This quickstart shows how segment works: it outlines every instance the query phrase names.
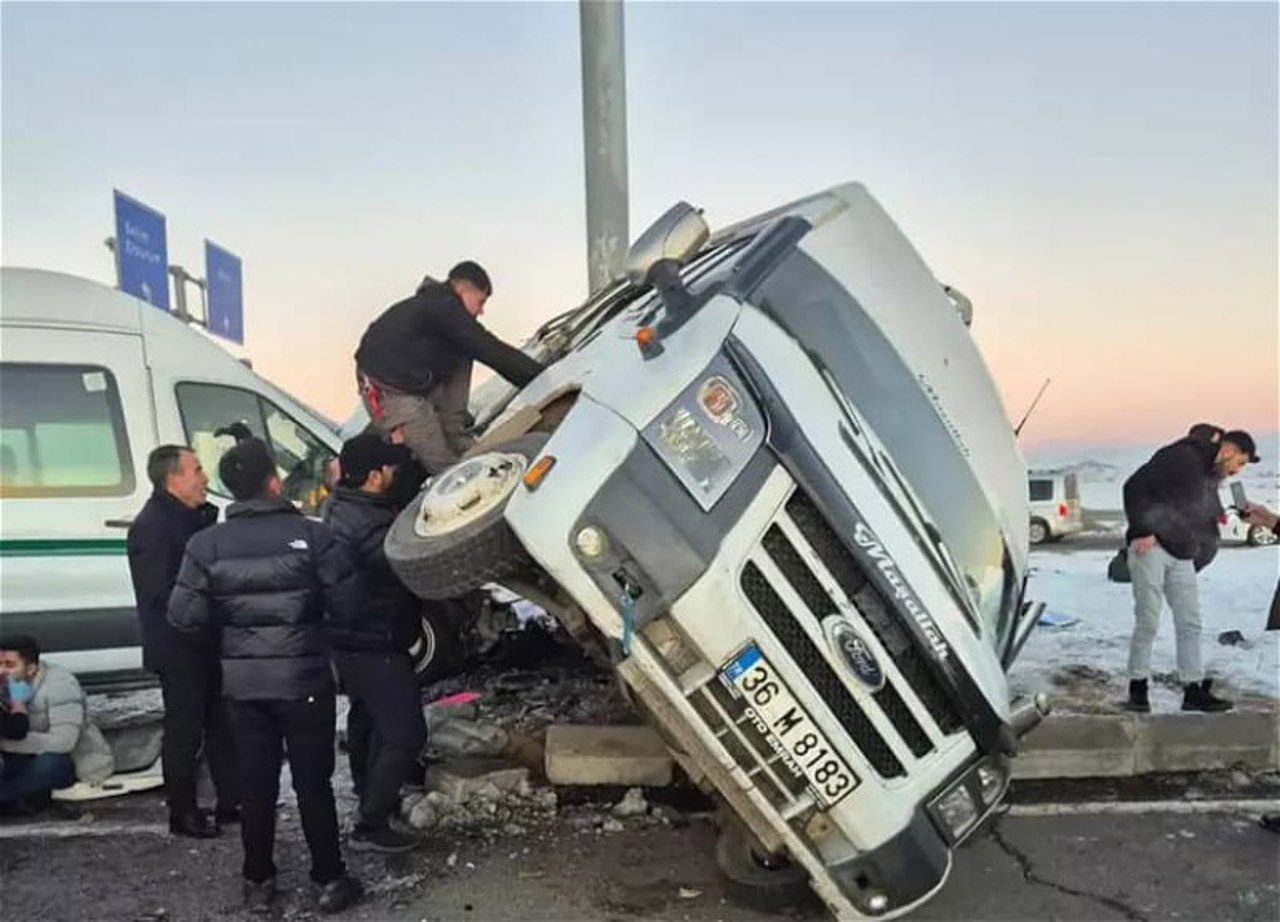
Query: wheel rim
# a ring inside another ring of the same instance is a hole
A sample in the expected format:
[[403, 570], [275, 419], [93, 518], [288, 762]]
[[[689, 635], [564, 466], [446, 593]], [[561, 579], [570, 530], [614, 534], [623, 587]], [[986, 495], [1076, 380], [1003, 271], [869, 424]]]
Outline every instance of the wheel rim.
[[1257, 527], [1251, 537], [1253, 543], [1257, 546], [1270, 546], [1276, 544], [1277, 540], [1277, 535], [1275, 531], [1271, 529], [1263, 527]]
[[1029, 539], [1032, 544], [1038, 544], [1043, 543], [1047, 536], [1047, 530], [1041, 523], [1032, 523], [1030, 527]]
[[420, 673], [428, 667], [434, 658], [436, 647], [436, 640], [433, 627], [427, 617], [423, 616], [420, 620], [421, 629], [418, 641], [411, 650], [415, 658], [415, 672]]
[[429, 538], [447, 534], [487, 514], [505, 503], [524, 475], [528, 461], [523, 455], [493, 452], [480, 455], [456, 465], [434, 479], [423, 496], [414, 529], [418, 537]]

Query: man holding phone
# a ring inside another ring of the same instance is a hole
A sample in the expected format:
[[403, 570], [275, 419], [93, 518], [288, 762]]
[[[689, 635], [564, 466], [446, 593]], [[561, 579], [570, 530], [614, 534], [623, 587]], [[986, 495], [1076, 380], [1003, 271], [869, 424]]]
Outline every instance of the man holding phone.
[[1254, 440], [1246, 431], [1226, 431], [1217, 439], [1193, 433], [1161, 449], [1124, 483], [1124, 505], [1129, 525], [1126, 537], [1135, 604], [1135, 627], [1130, 646], [1129, 669], [1130, 684], [1127, 710], [1150, 712], [1149, 685], [1152, 649], [1166, 599], [1174, 615], [1179, 676], [1184, 688], [1183, 710], [1215, 712], [1230, 710], [1233, 703], [1213, 695], [1203, 673], [1201, 642], [1202, 629], [1196, 573], [1212, 559], [1217, 543], [1217, 519], [1221, 512], [1217, 489], [1221, 480], [1238, 473], [1246, 464], [1259, 461]]

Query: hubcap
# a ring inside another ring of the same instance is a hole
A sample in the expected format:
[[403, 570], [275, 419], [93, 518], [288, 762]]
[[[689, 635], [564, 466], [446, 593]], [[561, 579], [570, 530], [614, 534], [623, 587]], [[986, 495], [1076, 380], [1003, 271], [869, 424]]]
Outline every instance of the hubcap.
[[437, 477], [430, 485], [421, 501], [419, 515], [415, 523], [415, 533], [420, 537], [435, 537], [449, 533], [483, 516], [506, 501], [525, 473], [527, 461], [522, 455], [492, 452], [484, 454], [460, 463]]

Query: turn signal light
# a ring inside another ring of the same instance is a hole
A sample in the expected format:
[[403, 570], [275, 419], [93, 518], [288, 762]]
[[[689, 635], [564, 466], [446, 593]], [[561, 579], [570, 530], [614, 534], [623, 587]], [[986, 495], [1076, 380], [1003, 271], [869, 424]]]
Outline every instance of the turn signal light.
[[526, 488], [531, 491], [536, 490], [557, 462], [554, 456], [544, 455], [524, 473], [523, 482]]

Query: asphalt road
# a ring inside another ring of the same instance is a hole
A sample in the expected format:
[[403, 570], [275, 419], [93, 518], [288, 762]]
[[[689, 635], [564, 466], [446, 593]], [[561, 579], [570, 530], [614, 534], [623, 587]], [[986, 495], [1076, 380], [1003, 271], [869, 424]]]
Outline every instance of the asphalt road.
[[[992, 834], [963, 848], [946, 888], [911, 918], [925, 920], [1205, 920], [1250, 922], [1280, 918], [1280, 836], [1260, 830], [1247, 813], [1185, 815], [1156, 812], [1138, 815], [1006, 816]], [[368, 900], [342, 918], [396, 922], [427, 920], [758, 920], [779, 918], [728, 903], [711, 854], [715, 831], [706, 817], [694, 816], [682, 827], [631, 821], [623, 832], [598, 833], [581, 813], [567, 808], [549, 825], [517, 835], [462, 840], [430, 839], [420, 852], [395, 858], [361, 855], [351, 858], [352, 869], [373, 887]], [[158, 803], [86, 822], [0, 828], [0, 915], [4, 919], [77, 920], [239, 920], [238, 843], [234, 835], [211, 843], [191, 843], [162, 835]], [[282, 816], [278, 860], [284, 894], [276, 917], [289, 920], [313, 917], [297, 821], [286, 811]]]

